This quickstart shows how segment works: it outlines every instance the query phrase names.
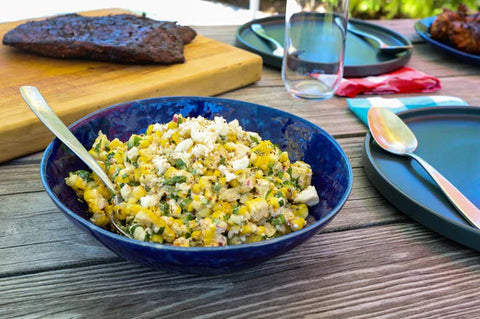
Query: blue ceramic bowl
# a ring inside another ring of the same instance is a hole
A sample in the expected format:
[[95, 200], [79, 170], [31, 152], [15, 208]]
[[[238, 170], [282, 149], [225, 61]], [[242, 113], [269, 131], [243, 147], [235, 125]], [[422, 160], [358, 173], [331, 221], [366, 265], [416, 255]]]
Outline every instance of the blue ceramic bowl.
[[65, 184], [64, 179], [72, 171], [86, 168], [82, 161], [57, 139], [53, 140], [44, 153], [41, 164], [41, 178], [47, 192], [57, 206], [71, 221], [121, 257], [156, 269], [209, 274], [233, 272], [266, 261], [295, 247], [314, 235], [335, 217], [347, 199], [352, 187], [352, 170], [347, 158], [342, 149], [332, 137], [319, 127], [299, 117], [268, 107], [239, 101], [216, 98], [200, 97], [165, 97], [134, 101], [105, 108], [83, 118], [69, 127], [75, 135], [89, 150], [100, 129], [111, 139], [116, 137], [124, 141], [132, 134], [144, 132], [148, 125], [155, 122], [164, 123], [169, 122], [174, 114], [193, 117], [200, 115], [212, 120], [214, 116], [222, 116], [228, 121], [238, 119], [243, 129], [260, 133], [263, 139], [268, 139], [277, 144], [284, 150], [288, 151], [292, 160], [304, 160], [312, 166], [313, 172], [312, 182], [319, 194], [320, 203], [309, 210], [310, 224], [303, 229], [275, 239], [248, 244], [234, 246], [189, 248], [143, 242], [130, 239], [101, 228], [89, 222], [86, 205], [78, 200], [76, 194]]

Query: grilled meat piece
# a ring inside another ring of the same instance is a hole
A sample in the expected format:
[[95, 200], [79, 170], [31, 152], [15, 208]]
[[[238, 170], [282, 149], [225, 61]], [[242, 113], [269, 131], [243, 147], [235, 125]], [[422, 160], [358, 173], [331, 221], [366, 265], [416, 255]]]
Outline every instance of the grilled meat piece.
[[161, 64], [180, 63], [185, 61], [183, 54], [184, 43], [190, 42], [197, 35], [190, 27], [182, 27], [173, 22], [157, 21], [143, 17], [125, 14], [96, 17], [90, 17], [73, 14], [68, 14], [39, 21], [31, 21], [18, 26], [6, 33], [3, 39], [3, 44], [46, 56], [58, 58], [77, 58], [124, 63], [149, 64]]
[[436, 18], [433, 22], [430, 28], [430, 36], [434, 39], [447, 44], [461, 51], [473, 54], [480, 54], [480, 13], [469, 15], [468, 12], [468, 8], [463, 4], [459, 6], [458, 11], [453, 11], [446, 9], [439, 15]]

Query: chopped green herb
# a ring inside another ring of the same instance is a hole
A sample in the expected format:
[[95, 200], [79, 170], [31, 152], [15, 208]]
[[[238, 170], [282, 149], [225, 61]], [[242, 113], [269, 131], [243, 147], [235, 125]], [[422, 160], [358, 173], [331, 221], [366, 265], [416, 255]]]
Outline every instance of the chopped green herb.
[[225, 165], [226, 161], [226, 159], [222, 156], [221, 155], [220, 162], [219, 161], [220, 165]]
[[127, 145], [128, 149], [130, 149], [134, 147], [135, 146], [137, 146], [141, 143], [139, 142], [143, 139], [140, 136], [136, 135], [132, 135], [130, 139], [128, 140]]
[[259, 140], [254, 136], [253, 135], [249, 135], [249, 137], [254, 143], [259, 144]]
[[73, 173], [78, 176], [87, 182], [89, 182], [93, 181], [92, 173], [88, 171], [84, 170], [79, 170]]
[[178, 183], [185, 183], [187, 178], [186, 176], [182, 176], [178, 175], [180, 176], [175, 176], [171, 178], [165, 180], [165, 184], [168, 185], [174, 185]]
[[179, 206], [183, 209], [181, 210], [186, 210], [188, 205], [193, 201], [191, 198], [187, 198], [185, 199], [179, 203]]
[[94, 150], [97, 154], [100, 153], [101, 143], [103, 141], [99, 140], [99, 142], [95, 145]]
[[181, 159], [179, 159], [181, 158], [177, 159], [174, 165], [175, 167], [179, 169], [183, 169], [187, 168], [187, 164]]
[[284, 175], [284, 171], [282, 170], [281, 169], [278, 173], [278, 176], [281, 180], [282, 179]]
[[221, 184], [217, 182], [217, 183], [214, 184], [212, 189], [214, 193], [215, 191], [215, 193], [218, 192], [222, 187], [222, 185]]
[[239, 206], [234, 206], [236, 207], [233, 207], [232, 213], [236, 215], [237, 215], [239, 210]]
[[140, 184], [140, 182], [136, 181], [129, 181], [127, 184], [131, 186], [139, 186]]
[[165, 216], [168, 216], [170, 212], [170, 205], [167, 203], [160, 203], [159, 206], [160, 209]]
[[265, 199], [269, 199], [268, 198], [272, 191], [272, 189], [269, 189], [266, 194], [265, 197]]

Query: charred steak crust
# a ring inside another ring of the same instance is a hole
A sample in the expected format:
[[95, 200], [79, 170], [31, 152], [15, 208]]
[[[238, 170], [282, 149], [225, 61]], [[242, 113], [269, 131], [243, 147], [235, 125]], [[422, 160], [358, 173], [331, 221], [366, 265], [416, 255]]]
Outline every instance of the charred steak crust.
[[195, 31], [189, 27], [179, 26], [175, 22], [159, 21], [140, 16], [125, 14], [96, 17], [89, 17], [76, 14], [68, 14], [39, 21], [31, 21], [20, 25], [6, 33], [3, 39], [3, 44], [11, 46], [41, 55], [58, 58], [76, 58], [124, 63], [149, 64], [162, 64], [181, 63], [185, 61], [183, 50], [184, 44], [191, 42], [196, 35]]

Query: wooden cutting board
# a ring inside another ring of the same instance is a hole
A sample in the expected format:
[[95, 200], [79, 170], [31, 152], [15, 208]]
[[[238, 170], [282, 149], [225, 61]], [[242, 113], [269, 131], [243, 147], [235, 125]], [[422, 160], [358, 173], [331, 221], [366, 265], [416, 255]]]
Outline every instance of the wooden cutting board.
[[[260, 79], [262, 70], [262, 60], [260, 56], [197, 34], [193, 42], [184, 47], [185, 63], [166, 66], [155, 65], [143, 66], [79, 60], [65, 60], [42, 57], [20, 51], [0, 44], [0, 162], [1, 162], [44, 149], [54, 137], [36, 117], [23, 100], [19, 92], [19, 87], [23, 85], [36, 86], [50, 105], [63, 121], [68, 124], [97, 109], [122, 102], [152, 97], [181, 95], [202, 96], [211, 96], [250, 84]], [[80, 13], [87, 15], [100, 15], [126, 13], [127, 11], [119, 9], [107, 9]], [[24, 21], [0, 24], [0, 38], [8, 31]]]

